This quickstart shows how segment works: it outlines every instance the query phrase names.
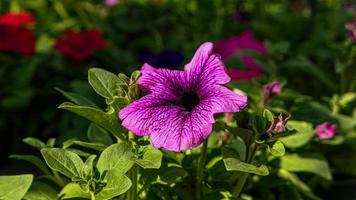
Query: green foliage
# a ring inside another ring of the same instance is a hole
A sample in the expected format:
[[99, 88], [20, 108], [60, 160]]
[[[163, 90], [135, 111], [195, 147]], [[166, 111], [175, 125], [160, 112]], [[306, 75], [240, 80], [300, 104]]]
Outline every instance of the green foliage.
[[114, 144], [105, 149], [100, 156], [98, 160], [97, 167], [100, 173], [111, 170], [116, 170], [124, 174], [125, 173], [130, 170], [134, 163], [133, 159], [134, 155], [132, 151], [130, 150], [132, 149], [130, 145], [123, 143], [119, 143], [121, 144]]
[[282, 157], [281, 158], [281, 168], [285, 169], [292, 172], [308, 172], [313, 173], [328, 180], [332, 179], [331, 171], [327, 162], [324, 157], [319, 154], [288, 154]]
[[21, 200], [24, 196], [27, 191], [30, 187], [33, 179], [33, 175], [16, 175], [14, 176], [0, 176], [0, 199], [4, 199], [5, 200], [9, 199], [14, 200]]
[[66, 176], [69, 178], [81, 178], [83, 177], [82, 170], [84, 166], [84, 164], [80, 157], [76, 154], [67, 150], [58, 148], [46, 148], [41, 150], [41, 152], [48, 166], [53, 170], [57, 171]]

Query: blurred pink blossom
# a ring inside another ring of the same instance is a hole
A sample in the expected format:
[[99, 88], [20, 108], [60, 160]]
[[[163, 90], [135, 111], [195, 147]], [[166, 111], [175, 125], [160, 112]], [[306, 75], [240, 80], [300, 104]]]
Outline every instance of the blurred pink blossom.
[[352, 42], [356, 41], [356, 20], [352, 22], [346, 24], [345, 27], [348, 32], [347, 35], [348, 33], [348, 38], [352, 41], [354, 41]]
[[105, 0], [106, 7], [107, 6], [114, 6], [118, 4], [119, 2], [120, 4], [120, 0]]
[[[252, 31], [245, 31], [238, 36], [235, 36], [230, 38], [218, 41], [215, 44], [215, 49], [216, 53], [220, 54], [223, 60], [224, 60], [234, 55], [238, 55], [243, 53], [243, 51], [250, 50], [260, 54], [265, 55], [267, 51], [263, 43], [253, 38], [253, 34]], [[260, 66], [256, 64], [254, 57], [243, 55], [245, 56], [241, 56], [241, 61], [246, 65], [247, 69], [243, 70], [232, 69], [232, 68], [228, 69], [229, 74], [233, 80], [238, 80], [245, 79], [249, 80], [256, 77], [263, 75], [263, 71]]]
[[324, 123], [317, 125], [315, 129], [315, 132], [319, 139], [329, 139], [335, 136], [337, 131], [337, 127], [336, 124], [333, 124], [328, 122], [324, 122]]

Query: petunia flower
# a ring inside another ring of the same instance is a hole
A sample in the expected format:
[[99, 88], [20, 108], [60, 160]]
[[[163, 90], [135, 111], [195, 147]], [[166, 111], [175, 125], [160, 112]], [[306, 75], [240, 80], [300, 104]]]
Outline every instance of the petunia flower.
[[116, 5], [120, 3], [120, 0], [105, 0], [105, 5], [111, 7]]
[[335, 136], [337, 131], [337, 127], [336, 124], [333, 124], [328, 122], [324, 122], [324, 123], [317, 125], [315, 129], [315, 132], [319, 139], [329, 139]]
[[[266, 48], [263, 43], [253, 38], [253, 33], [250, 31], [246, 31], [237, 36], [233, 37], [223, 40], [217, 41], [215, 49], [216, 53], [220, 54], [223, 60], [227, 59], [234, 55], [238, 55], [243, 53], [243, 51], [249, 50], [253, 51], [262, 55], [266, 54], [267, 52]], [[254, 58], [250, 56], [245, 55], [241, 56], [241, 60], [246, 66], [246, 70], [240, 70], [229, 68], [227, 73], [231, 76], [232, 80], [243, 80], [241, 79], [249, 80], [256, 77], [263, 75], [263, 71], [259, 65], [257, 65]]]
[[35, 20], [31, 13], [27, 12], [20, 12], [16, 13], [10, 12], [0, 16], [0, 25], [12, 26], [21, 27], [19, 26], [34, 24], [35, 22]]
[[11, 12], [4, 15], [0, 16], [0, 52], [8, 52], [17, 53], [25, 55], [30, 55], [34, 54], [35, 50], [35, 34], [30, 30], [23, 26], [26, 25], [30, 25], [35, 23], [35, 20], [31, 13], [26, 12], [12, 13]]
[[139, 56], [139, 60], [143, 63], [147, 63], [156, 68], [174, 69], [178, 69], [179, 67], [182, 63], [184, 59], [183, 55], [178, 52], [169, 50], [166, 50], [161, 52], [157, 55], [150, 53], [143, 53]]
[[84, 31], [79, 31], [67, 30], [61, 38], [56, 41], [55, 47], [61, 54], [69, 57], [77, 61], [83, 61], [89, 58], [95, 51], [104, 47], [105, 43], [104, 39], [103, 32], [97, 29], [91, 29]]
[[282, 114], [278, 115], [280, 116], [274, 118], [268, 130], [267, 129], [267, 133], [269, 136], [273, 136], [275, 134], [281, 133], [286, 131], [286, 124], [290, 117], [291, 116], [286, 116]]
[[230, 81], [230, 77], [226, 74], [224, 65], [219, 56], [213, 53], [213, 44], [208, 42], [201, 45], [189, 63], [185, 65], [184, 71], [154, 68], [148, 64], [144, 64], [141, 69], [142, 76], [139, 78], [138, 83], [140, 87], [147, 95], [135, 101], [123, 109], [119, 113], [119, 117], [122, 121], [122, 125], [138, 136], [150, 136], [151, 142], [156, 148], [164, 148], [168, 150], [178, 152], [198, 146], [211, 134], [214, 122], [214, 114], [226, 112], [240, 112], [247, 104], [247, 97], [238, 95], [223, 86]]
[[267, 84], [263, 86], [265, 98], [269, 98], [275, 95], [277, 95], [281, 93], [282, 91], [282, 86], [279, 81], [274, 81], [272, 82]]
[[347, 35], [350, 41], [351, 40], [353, 42], [355, 42], [356, 40], [356, 20], [352, 22], [346, 24], [345, 27], [348, 32], [347, 31]]

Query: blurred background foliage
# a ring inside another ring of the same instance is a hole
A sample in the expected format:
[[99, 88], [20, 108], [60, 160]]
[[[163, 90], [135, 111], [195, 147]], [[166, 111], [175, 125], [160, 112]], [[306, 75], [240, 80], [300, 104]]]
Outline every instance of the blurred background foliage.
[[[261, 84], [276, 79], [280, 80], [287, 89], [272, 101], [271, 105], [290, 112], [295, 120], [306, 121], [315, 125], [327, 121], [338, 123], [345, 138], [341, 145], [331, 145], [318, 142], [303, 150], [308, 152], [312, 148], [324, 153], [330, 162], [336, 176], [336, 180], [346, 178], [354, 181], [356, 176], [356, 159], [355, 155], [356, 133], [355, 129], [356, 117], [355, 102], [356, 96], [356, 48], [352, 41], [348, 41], [345, 24], [354, 19], [354, 6], [351, 2], [339, 0], [283, 0], [210, 0], [120, 0], [116, 5], [110, 6], [99, 0], [0, 0], [0, 13], [26, 11], [32, 13], [37, 22], [29, 28], [35, 32], [36, 42], [36, 53], [30, 56], [8, 53], [0, 53], [0, 139], [1, 168], [8, 170], [9, 163], [8, 154], [31, 151], [22, 145], [21, 138], [30, 136], [45, 139], [56, 137], [62, 140], [75, 137], [84, 138], [89, 122], [71, 113], [56, 109], [65, 98], [54, 88], [75, 92], [94, 100], [99, 105], [103, 104], [87, 84], [87, 70], [91, 67], [100, 67], [116, 73], [122, 72], [128, 74], [142, 66], [141, 55], [145, 53], [156, 55], [166, 50], [179, 52], [185, 60], [180, 64], [181, 69], [199, 45], [205, 41], [216, 41], [235, 36], [246, 30], [252, 30], [255, 37], [264, 42], [268, 52], [266, 56], [257, 56], [258, 62], [268, 75], [252, 82], [243, 81], [231, 83], [231, 87], [237, 87], [243, 90], [253, 99], [262, 93]], [[58, 53], [54, 47], [57, 40], [67, 30], [86, 30], [92, 28], [100, 29], [104, 34], [105, 48], [99, 50], [83, 62], [75, 61]]]

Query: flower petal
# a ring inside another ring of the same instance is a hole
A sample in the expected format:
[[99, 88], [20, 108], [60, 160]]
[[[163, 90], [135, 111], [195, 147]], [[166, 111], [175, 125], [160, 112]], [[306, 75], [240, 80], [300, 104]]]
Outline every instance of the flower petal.
[[185, 67], [185, 72], [187, 75], [189, 82], [190, 82], [198, 86], [199, 85], [221, 84], [225, 84], [230, 81], [230, 77], [227, 75], [224, 64], [221, 60], [220, 56], [212, 53], [213, 49], [213, 44], [209, 42], [206, 42], [199, 47], [192, 59]]
[[136, 134], [134, 135], [142, 136], [149, 135], [161, 122], [166, 116], [171, 114], [170, 110], [174, 108], [180, 108], [175, 106], [168, 100], [164, 99], [162, 95], [150, 94], [145, 96], [140, 99], [135, 101], [128, 106], [119, 111], [119, 117], [122, 121], [122, 126], [126, 127], [129, 130]]
[[119, 117], [122, 121], [123, 126], [138, 136], [142, 136], [151, 135], [151, 142], [157, 149], [162, 147], [168, 150], [177, 152], [198, 146], [200, 144], [209, 136], [212, 131], [212, 124], [214, 121], [211, 111], [209, 109], [199, 105], [190, 113], [186, 113], [181, 107], [177, 106], [155, 94], [149, 94], [134, 102], [119, 112]]
[[160, 148], [162, 147], [168, 150], [178, 152], [195, 147], [199, 145], [211, 134], [212, 130], [212, 124], [214, 121], [211, 112], [195, 108], [192, 112], [186, 113], [181, 110], [170, 110], [170, 114], [163, 120], [161, 122], [159, 129], [154, 130], [151, 134], [151, 141], [155, 148]]
[[238, 112], [245, 108], [247, 105], [247, 96], [241, 96], [222, 86], [217, 85], [212, 88], [207, 88], [202, 90], [200, 93], [202, 100], [201, 104], [202, 103], [207, 107], [211, 107], [211, 112], [213, 113], [230, 112]]
[[177, 92], [184, 90], [190, 86], [187, 80], [186, 76], [183, 71], [163, 69], [158, 69], [154, 68], [146, 63], [142, 66], [141, 70], [142, 76], [138, 79], [138, 83], [142, 90], [148, 93], [152, 93], [154, 92], [158, 93], [162, 95], [167, 99], [174, 99], [179, 98]]

